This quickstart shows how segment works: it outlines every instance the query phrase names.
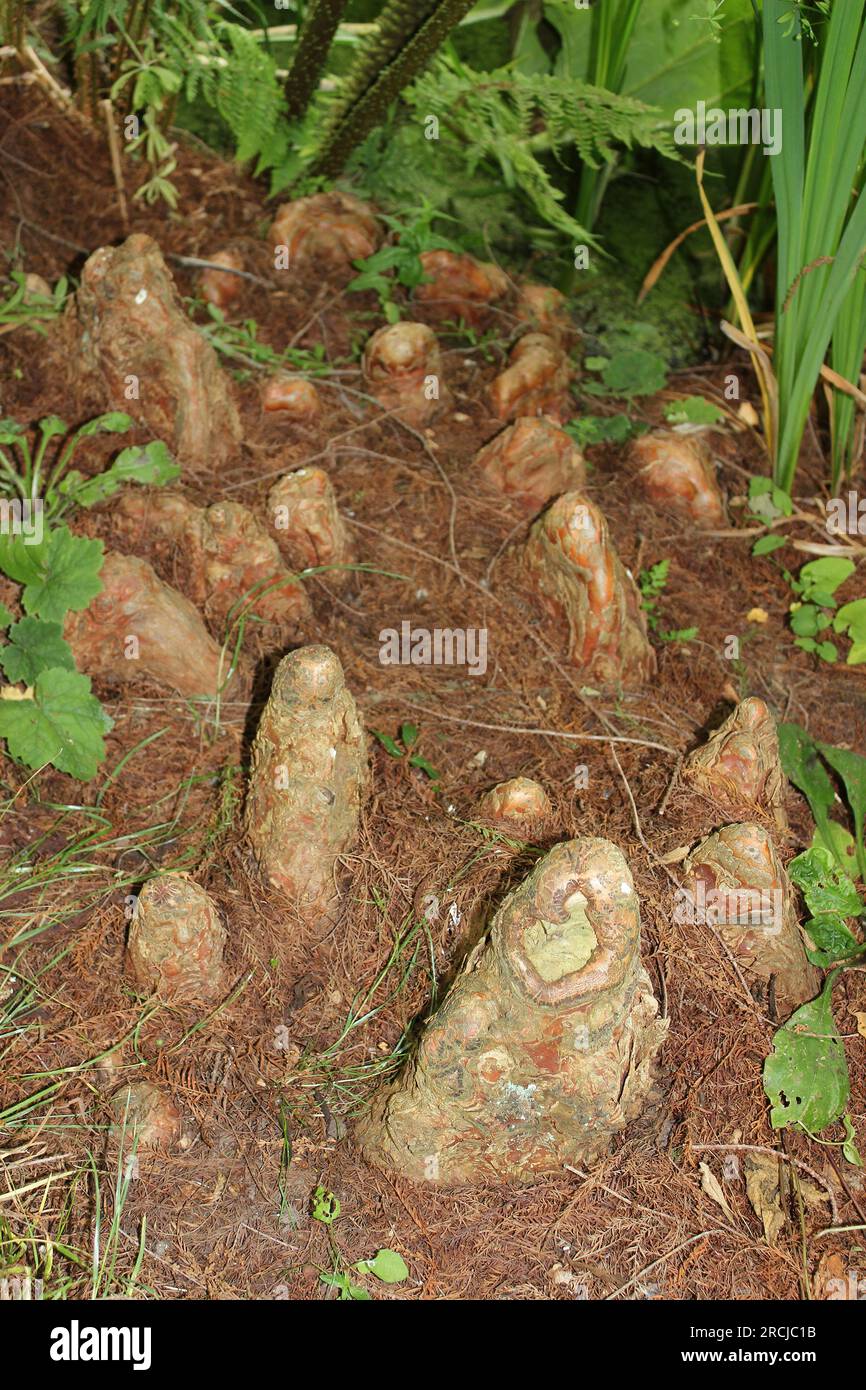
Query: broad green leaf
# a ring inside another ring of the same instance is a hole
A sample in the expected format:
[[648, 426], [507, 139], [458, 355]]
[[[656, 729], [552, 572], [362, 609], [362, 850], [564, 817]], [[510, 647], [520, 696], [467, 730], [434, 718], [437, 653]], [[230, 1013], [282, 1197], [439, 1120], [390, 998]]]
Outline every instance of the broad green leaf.
[[0, 445], [8, 445], [15, 444], [24, 436], [26, 432], [23, 425], [11, 418], [0, 419]]
[[854, 638], [856, 633], [858, 640], [862, 632], [862, 640], [866, 640], [866, 598], [861, 598], [845, 604], [836, 612], [833, 622], [834, 630], [838, 633], [848, 633]]
[[359, 1262], [356, 1267], [360, 1273], [371, 1273], [385, 1283], [400, 1283], [409, 1277], [409, 1270], [403, 1258], [395, 1251], [386, 1248], [379, 1250], [372, 1259]]
[[784, 547], [787, 543], [786, 538], [780, 535], [771, 534], [766, 536], [760, 537], [753, 546], [751, 552], [753, 556], [759, 556], [772, 553], [776, 550]]
[[841, 779], [854, 820], [858, 865], [862, 880], [866, 883], [866, 846], [863, 841], [866, 830], [866, 757], [851, 751], [820, 743], [818, 747], [824, 759]]
[[830, 827], [829, 809], [835, 804], [836, 796], [831, 780], [821, 760], [816, 746], [805, 729], [795, 723], [783, 723], [778, 726], [780, 757], [785, 775], [806, 796], [813, 817], [826, 847], [835, 854], [833, 833]]
[[418, 736], [418, 727], [413, 724], [408, 722], [401, 725], [400, 734], [401, 739], [406, 749], [412, 747], [417, 740]]
[[613, 354], [607, 366], [603, 369], [602, 378], [605, 385], [612, 394], [624, 396], [651, 395], [662, 389], [665, 385], [667, 372], [664, 360], [656, 354], [639, 348], [622, 350]]
[[792, 860], [788, 867], [789, 878], [801, 890], [810, 912], [816, 914], [828, 912], [837, 913], [844, 917], [858, 917], [863, 910], [863, 904], [854, 883], [837, 863], [832, 852], [823, 845], [806, 850]]
[[79, 506], [89, 507], [103, 501], [127, 483], [162, 486], [179, 477], [181, 469], [174, 461], [166, 445], [161, 441], [154, 441], [144, 446], [133, 446], [122, 451], [106, 471], [92, 478], [83, 478], [81, 474], [74, 471], [68, 474], [59, 485], [58, 492], [68, 496]]
[[315, 1190], [312, 1200], [311, 1215], [317, 1220], [327, 1225], [331, 1224], [340, 1216], [341, 1204], [337, 1196], [320, 1184]]
[[392, 737], [378, 730], [373, 730], [374, 735], [392, 757], [399, 758], [403, 756], [404, 752]]
[[857, 954], [862, 948], [841, 917], [836, 914], [825, 913], [807, 920], [803, 928], [812, 944], [812, 949], [806, 952], [811, 963], [823, 969], [827, 969], [835, 963]]
[[62, 419], [55, 415], [45, 417], [39, 421], [39, 429], [42, 436], [47, 440], [64, 435], [68, 432], [68, 424]]
[[15, 621], [14, 615], [5, 604], [0, 603], [0, 630], [5, 630], [9, 625]]
[[122, 433], [132, 428], [135, 422], [128, 414], [121, 412], [108, 412], [86, 423], [77, 430], [75, 438], [84, 438], [105, 432]]
[[[846, 827], [835, 821], [830, 821], [830, 828], [833, 853], [840, 864], [852, 871], [856, 868], [856, 849], [853, 836]], [[820, 834], [816, 829], [811, 844], [810, 848], [824, 847]]]
[[724, 413], [716, 404], [704, 397], [692, 395], [669, 403], [665, 408], [665, 419], [672, 423], [687, 423], [711, 425], [724, 419]]
[[814, 590], [824, 591], [830, 595], [855, 572], [855, 563], [846, 557], [825, 556], [801, 566], [798, 576], [799, 581], [804, 587], [805, 598], [811, 598]]
[[0, 569], [9, 577], [24, 585], [22, 601], [26, 613], [61, 623], [67, 612], [83, 610], [102, 589], [99, 573], [103, 562], [102, 541], [75, 536], [63, 525], [45, 533], [39, 544], [27, 545], [23, 536], [0, 535]]
[[819, 658], [829, 663], [837, 661], [838, 657], [838, 650], [834, 643], [826, 640], [816, 644], [815, 650]]
[[33, 617], [24, 617], [9, 629], [7, 646], [0, 647], [0, 664], [8, 680], [14, 683], [22, 682], [31, 687], [40, 673], [53, 668], [75, 669], [75, 662], [71, 649], [62, 637], [62, 624]]
[[814, 1000], [800, 1007], [774, 1035], [772, 1052], [765, 1061], [763, 1075], [765, 1091], [771, 1102], [770, 1122], [775, 1130], [797, 1124], [814, 1135], [839, 1118], [846, 1112], [850, 1090], [848, 1071], [843, 1043], [836, 1029], [831, 1010], [831, 995], [835, 972], [828, 977], [822, 993]]
[[802, 637], [814, 637], [819, 630], [818, 625], [819, 616], [818, 609], [810, 603], [803, 603], [791, 613], [790, 621], [791, 627], [795, 634]]
[[77, 672], [64, 669], [51, 669], [37, 675], [33, 698], [20, 700], [0, 700], [0, 737], [5, 738], [10, 755], [30, 768], [51, 764], [81, 781], [91, 781], [105, 755], [103, 735], [114, 726], [93, 695], [89, 678]]

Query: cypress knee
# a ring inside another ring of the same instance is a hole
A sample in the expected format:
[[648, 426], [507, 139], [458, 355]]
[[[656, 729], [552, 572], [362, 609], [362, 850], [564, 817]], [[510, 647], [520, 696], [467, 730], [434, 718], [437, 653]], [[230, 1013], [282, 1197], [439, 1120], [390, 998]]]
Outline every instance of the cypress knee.
[[324, 645], [299, 648], [281, 660], [253, 744], [250, 782], [245, 811], [246, 835], [262, 877], [284, 893], [308, 925], [327, 924], [336, 918], [340, 904], [338, 860], [355, 839], [369, 776], [367, 740], [337, 656]]
[[614, 1135], [638, 1114], [655, 1089], [653, 1063], [667, 1030], [640, 959], [640, 913], [630, 872], [620, 849], [606, 840], [588, 838], [558, 844], [499, 907], [487, 938], [474, 951], [437, 1012], [431, 1017], [403, 1074], [380, 1092], [356, 1132], [367, 1157], [416, 1181], [451, 1184], [497, 1180], [531, 1181], [535, 1176], [601, 1157]]

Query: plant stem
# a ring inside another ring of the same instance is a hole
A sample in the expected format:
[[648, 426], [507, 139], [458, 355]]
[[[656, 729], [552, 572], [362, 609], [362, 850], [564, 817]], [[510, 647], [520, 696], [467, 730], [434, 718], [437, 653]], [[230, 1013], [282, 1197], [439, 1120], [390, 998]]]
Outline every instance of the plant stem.
[[[354, 92], [365, 82], [358, 99], [339, 108], [346, 113], [325, 130], [313, 162], [313, 173], [334, 177], [341, 171], [350, 153], [384, 116], [391, 103], [405, 86], [422, 72], [450, 31], [472, 7], [474, 0], [442, 0], [418, 28], [418, 13], [427, 10], [427, 5], [415, 6], [394, 0], [381, 15], [379, 38], [361, 52], [346, 90]], [[370, 85], [366, 85], [367, 77], [378, 71], [379, 52], [392, 54], [393, 59]]]
[[318, 84], [318, 80], [346, 5], [346, 0], [311, 0], [301, 28], [285, 87], [288, 117], [299, 120], [305, 113]]

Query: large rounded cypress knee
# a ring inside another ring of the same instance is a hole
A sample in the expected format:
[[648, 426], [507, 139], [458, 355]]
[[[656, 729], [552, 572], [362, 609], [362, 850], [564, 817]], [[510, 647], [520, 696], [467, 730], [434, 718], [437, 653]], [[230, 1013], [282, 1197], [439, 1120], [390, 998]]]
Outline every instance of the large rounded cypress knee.
[[638, 900], [626, 860], [618, 848], [606, 840], [591, 838], [559, 843], [499, 907], [486, 938], [475, 950], [439, 1008], [426, 1024], [415, 1053], [402, 1074], [379, 1094], [355, 1133], [369, 1159], [416, 1180], [448, 1184], [501, 1180], [531, 1181], [536, 1175], [591, 1161], [605, 1153], [613, 1136], [638, 1114], [655, 1089], [653, 1061], [667, 1033], [640, 957], [640, 920]]

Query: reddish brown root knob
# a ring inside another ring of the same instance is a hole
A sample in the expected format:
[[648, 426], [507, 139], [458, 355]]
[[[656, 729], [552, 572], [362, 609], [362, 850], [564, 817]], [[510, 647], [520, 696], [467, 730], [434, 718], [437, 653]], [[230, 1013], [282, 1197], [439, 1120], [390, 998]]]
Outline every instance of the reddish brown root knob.
[[275, 543], [248, 509], [237, 503], [219, 501], [204, 511], [200, 533], [208, 611], [224, 623], [232, 612], [255, 614], [262, 619], [299, 632], [311, 616], [309, 600], [302, 585], [295, 580], [285, 566]]
[[354, 841], [369, 777], [367, 741], [338, 659], [325, 645], [300, 648], [281, 660], [254, 740], [245, 816], [247, 838], [262, 877], [287, 895], [306, 924], [326, 926], [339, 911], [338, 859]]
[[435, 324], [463, 322], [477, 329], [487, 328], [493, 317], [493, 309], [507, 299], [510, 291], [510, 282], [506, 274], [493, 264], [481, 262], [470, 255], [441, 250], [422, 252], [420, 259], [426, 280], [415, 289], [413, 300]]
[[571, 404], [568, 390], [571, 372], [567, 356], [553, 339], [546, 334], [530, 333], [521, 337], [510, 353], [508, 367], [495, 378], [490, 388], [490, 395], [493, 411], [501, 419], [542, 414], [551, 416], [557, 423], [571, 416]]
[[203, 510], [179, 494], [131, 488], [118, 499], [114, 515], [121, 532], [133, 546], [157, 530], [177, 547], [177, 567], [184, 577], [186, 590], [195, 604], [204, 606], [215, 623], [223, 627], [230, 614], [249, 613], [298, 634], [311, 615], [307, 594], [286, 568], [275, 543], [248, 509], [237, 503], [221, 502]]
[[104, 588], [85, 611], [68, 616], [65, 632], [79, 668], [88, 674], [125, 682], [143, 674], [174, 689], [186, 698], [213, 699], [219, 690], [237, 695], [241, 682], [236, 676], [231, 679], [230, 656], [222, 651], [207, 631], [196, 608], [178, 592], [162, 582], [145, 560], [108, 552], [100, 575]]
[[103, 247], [92, 254], [82, 270], [81, 284], [68, 312], [80, 336], [80, 357], [85, 369], [100, 382], [107, 407], [128, 412], [169, 444], [180, 459], [199, 467], [218, 465], [233, 454], [240, 437], [240, 425], [227, 376], [222, 372], [213, 348], [191, 324], [180, 303], [175, 286], [156, 242], [144, 234], [134, 234], [117, 248]]
[[512, 496], [527, 513], [534, 514], [552, 498], [566, 491], [580, 489], [585, 483], [586, 469], [583, 456], [570, 437], [552, 420], [545, 417], [523, 417], [494, 437], [475, 457], [475, 464], [490, 482], [508, 496]]
[[655, 656], [647, 637], [646, 624], [637, 587], [621, 562], [610, 539], [607, 524], [600, 510], [579, 493], [573, 492], [556, 499], [533, 526], [525, 550], [525, 562], [532, 585], [547, 611], [568, 629], [568, 659], [583, 673], [603, 683], [635, 687], [649, 679], [656, 670]]
[[649, 501], [658, 508], [683, 516], [698, 526], [711, 528], [726, 525], [725, 508], [709, 449], [699, 438], [659, 429], [640, 437], [632, 443], [632, 458], [638, 469], [639, 482]]
[[111, 1106], [114, 1117], [112, 1136], [122, 1142], [125, 1149], [172, 1149], [181, 1138], [182, 1118], [180, 1111], [171, 1098], [152, 1082], [140, 1081], [123, 1087], [112, 1096]]
[[767, 831], [757, 824], [733, 824], [704, 839], [685, 861], [683, 886], [676, 909], [677, 920], [715, 927], [744, 972], [773, 990], [778, 1018], [787, 1018], [799, 1005], [816, 996], [821, 983], [819, 973], [809, 965], [795, 910], [792, 887]]
[[281, 413], [289, 420], [301, 423], [311, 422], [317, 418], [321, 411], [321, 399], [314, 383], [305, 378], [282, 375], [273, 378], [267, 382], [263, 389], [261, 398], [263, 410], [267, 413]]
[[552, 818], [553, 810], [547, 793], [539, 783], [529, 778], [518, 777], [497, 785], [484, 794], [479, 800], [476, 813], [478, 819], [512, 829], [521, 835], [529, 836], [541, 830]]
[[706, 743], [689, 754], [683, 765], [681, 776], [683, 781], [700, 792], [730, 815], [758, 809], [770, 814], [779, 827], [787, 828], [784, 800], [787, 784], [781, 765], [775, 721], [764, 701], [756, 697], [749, 697], [738, 704], [730, 716], [709, 738]]
[[525, 283], [520, 288], [515, 311], [519, 321], [528, 325], [532, 332], [547, 335], [566, 351], [576, 336], [575, 327], [568, 310], [566, 297], [553, 287], [540, 284]]
[[144, 544], [156, 534], [174, 542], [181, 542], [190, 526], [198, 525], [202, 510], [182, 494], [161, 488], [131, 487], [120, 493], [113, 502], [111, 516], [112, 524], [116, 532], [135, 549]]
[[279, 269], [279, 249], [285, 247], [288, 254], [288, 269], [312, 264], [320, 275], [338, 272], [345, 277], [354, 274], [353, 261], [371, 256], [383, 239], [382, 227], [369, 207], [350, 194], [334, 191], [299, 199], [279, 206], [270, 230], [270, 242], [275, 251], [275, 263]]
[[[303, 468], [284, 476], [273, 486], [268, 499], [268, 512], [277, 544], [296, 568], [301, 569], [347, 565], [354, 563], [354, 548], [344, 521], [338, 509], [334, 489], [326, 472], [319, 468]], [[323, 576], [328, 583], [343, 584], [351, 577], [352, 570], [330, 569]]]
[[371, 391], [385, 409], [396, 413], [410, 425], [417, 426], [432, 420], [451, 399], [443, 380], [440, 348], [434, 332], [424, 324], [412, 322], [400, 322], [380, 328], [367, 342], [363, 359], [364, 375]]
[[422, 1033], [416, 1053], [398, 1079], [378, 1094], [356, 1134], [366, 1156], [417, 1181], [450, 1184], [496, 1180], [526, 1181], [569, 1164], [583, 1164], [605, 1153], [612, 1137], [640, 1112], [654, 1088], [653, 1061], [667, 1033], [641, 961], [639, 905], [628, 866], [618, 847], [602, 839], [583, 839], [557, 844], [505, 901], [494, 917], [488, 937], [475, 952]]
[[136, 983], [143, 993], [155, 993], [165, 999], [211, 999], [222, 993], [225, 932], [216, 907], [205, 890], [183, 873], [171, 872], [157, 875], [145, 884], [138, 898], [130, 927], [127, 950]]
[[[223, 310], [232, 309], [242, 298], [243, 281], [241, 276], [229, 272], [232, 271], [244, 271], [243, 257], [237, 251], [225, 250], [206, 257], [211, 262], [212, 266], [203, 270], [198, 282], [199, 292], [204, 300]], [[213, 270], [212, 265], [229, 267], [229, 271]]]

